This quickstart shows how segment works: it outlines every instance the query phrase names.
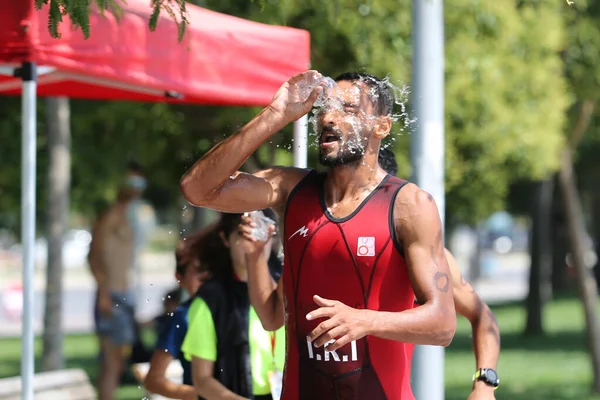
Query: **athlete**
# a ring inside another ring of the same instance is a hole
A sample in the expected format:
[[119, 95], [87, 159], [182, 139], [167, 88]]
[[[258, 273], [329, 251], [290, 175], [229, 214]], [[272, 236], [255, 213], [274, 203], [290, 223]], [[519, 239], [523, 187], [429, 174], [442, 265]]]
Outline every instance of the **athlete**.
[[[453, 294], [457, 313], [465, 317], [470, 321], [472, 329], [473, 345], [476, 361], [476, 371], [473, 381], [473, 389], [467, 400], [495, 400], [494, 391], [500, 385], [496, 370], [500, 349], [500, 337], [498, 324], [492, 311], [481, 299], [469, 283], [462, 275], [455, 258], [446, 248], [446, 256], [450, 270], [453, 284]], [[264, 305], [273, 294], [277, 287], [274, 281], [270, 278], [268, 267], [259, 260], [250, 259], [249, 268], [249, 289], [252, 303]], [[379, 153], [379, 164], [390, 175], [397, 176], [398, 168], [394, 154], [390, 149], [382, 148]], [[254, 243], [255, 248], [266, 242], [258, 242], [252, 235], [253, 222], [251, 218], [245, 216], [240, 228], [246, 241]], [[271, 307], [262, 313], [263, 317], [269, 322], [274, 319], [273, 313], [279, 310], [283, 310], [283, 305], [276, 307]], [[277, 298], [280, 302], [283, 298]]]
[[[410, 366], [414, 344], [447, 346], [452, 340], [456, 326], [456, 317], [439, 213], [433, 197], [415, 185], [387, 174], [377, 165], [380, 142], [391, 132], [393, 99], [389, 89], [379, 78], [363, 73], [345, 73], [335, 80], [337, 85], [324, 93], [326, 83], [318, 71], [309, 71], [292, 78], [281, 86], [270, 104], [238, 132], [212, 148], [181, 179], [181, 190], [191, 204], [229, 212], [245, 212], [268, 208], [275, 209], [285, 224], [282, 230], [285, 252], [282, 282], [263, 305], [256, 304], [256, 310], [267, 330], [286, 324], [286, 364], [283, 380], [282, 400], [327, 399], [414, 400], [410, 384]], [[297, 168], [277, 167], [250, 174], [237, 171], [247, 159], [263, 143], [290, 123], [307, 114], [321, 95], [324, 101], [317, 110], [316, 122], [321, 164], [329, 167], [326, 173]], [[268, 308], [286, 306], [275, 313], [270, 321], [264, 314]], [[307, 97], [305, 87], [315, 87]], [[421, 305], [414, 308], [415, 296]]]

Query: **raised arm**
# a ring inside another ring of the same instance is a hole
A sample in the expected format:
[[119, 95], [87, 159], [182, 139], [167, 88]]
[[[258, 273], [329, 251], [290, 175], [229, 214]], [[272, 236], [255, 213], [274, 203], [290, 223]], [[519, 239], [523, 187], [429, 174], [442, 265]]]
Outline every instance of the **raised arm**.
[[268, 208], [279, 209], [283, 207], [289, 191], [305, 175], [305, 171], [292, 168], [274, 168], [255, 174], [242, 173], [238, 170], [251, 154], [273, 135], [292, 122], [309, 112], [315, 100], [322, 91], [322, 87], [318, 86], [307, 99], [302, 97], [302, 87], [308, 84], [314, 84], [320, 75], [315, 71], [309, 71], [294, 77], [284, 83], [274, 97], [272, 103], [262, 111], [239, 131], [218, 144], [197, 161], [193, 167], [185, 173], [180, 182], [181, 190], [186, 200], [195, 205], [211, 208], [226, 212], [242, 212]]
[[[250, 217], [244, 216], [240, 227], [240, 231], [243, 237], [248, 271], [248, 288], [250, 301], [266, 331], [276, 331], [284, 325], [284, 312], [283, 291], [282, 278], [277, 282], [274, 281], [268, 267], [268, 254], [270, 250], [269, 242], [257, 241], [252, 235], [252, 229], [255, 225]], [[276, 228], [272, 226], [269, 231], [270, 237]]]
[[456, 330], [456, 317], [452, 293], [452, 285], [449, 269], [444, 252], [443, 233], [439, 212], [432, 196], [414, 185], [407, 185], [397, 196], [394, 208], [394, 223], [397, 237], [402, 243], [411, 281], [415, 295], [421, 306], [399, 313], [381, 313], [374, 327], [375, 335], [384, 338], [420, 344], [446, 346], [450, 344]]
[[[448, 250], [445, 250], [446, 256], [452, 277], [454, 298], [457, 313], [465, 317], [470, 321], [472, 328], [472, 333], [473, 347], [476, 359], [476, 369], [489, 368], [496, 369], [500, 350], [500, 337], [499, 326], [493, 313], [486, 303], [482, 301], [471, 285], [462, 275], [454, 257]], [[474, 384], [474, 391], [493, 393], [494, 388], [486, 385], [484, 382], [479, 381]]]

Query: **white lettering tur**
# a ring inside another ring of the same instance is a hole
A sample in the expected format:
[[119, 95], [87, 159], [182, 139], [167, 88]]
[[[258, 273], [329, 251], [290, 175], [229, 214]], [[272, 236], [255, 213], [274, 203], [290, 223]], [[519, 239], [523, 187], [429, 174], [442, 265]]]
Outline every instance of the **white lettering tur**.
[[[344, 355], [340, 356], [337, 352], [337, 350], [329, 351], [327, 350], [327, 346], [335, 342], [331, 340], [324, 345], [323, 355], [316, 353], [317, 349], [313, 345], [309, 335], [308, 337], [307, 335], [306, 340], [309, 359], [315, 359], [318, 361], [349, 362], [349, 358], [348, 355]], [[350, 361], [357, 361], [357, 348], [356, 341], [350, 341], [351, 354]]]

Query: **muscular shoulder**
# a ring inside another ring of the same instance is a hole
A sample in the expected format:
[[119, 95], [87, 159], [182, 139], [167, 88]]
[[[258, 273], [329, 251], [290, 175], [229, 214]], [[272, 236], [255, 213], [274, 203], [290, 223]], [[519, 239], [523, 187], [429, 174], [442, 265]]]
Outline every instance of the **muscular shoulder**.
[[267, 179], [277, 185], [281, 189], [289, 189], [290, 191], [312, 170], [302, 168], [282, 166], [276, 166], [254, 173], [254, 175], [260, 177]]
[[307, 169], [294, 167], [276, 166], [253, 174], [256, 176], [266, 179], [272, 186], [274, 191], [276, 191], [281, 201], [277, 208], [278, 213], [282, 211], [292, 190], [311, 172], [311, 169]]
[[406, 239], [411, 236], [417, 231], [428, 226], [434, 226], [439, 224], [439, 211], [432, 195], [420, 188], [415, 184], [409, 183], [403, 189], [399, 191], [394, 203], [394, 228], [399, 238]]

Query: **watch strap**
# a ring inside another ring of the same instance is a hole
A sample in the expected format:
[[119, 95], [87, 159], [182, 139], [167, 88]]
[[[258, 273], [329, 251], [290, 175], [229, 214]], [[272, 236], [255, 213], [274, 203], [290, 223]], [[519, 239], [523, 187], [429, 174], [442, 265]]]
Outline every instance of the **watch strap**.
[[484, 382], [485, 383], [490, 386], [494, 387], [494, 390], [497, 390], [499, 386], [500, 385], [496, 385], [490, 384], [488, 380], [484, 378], [482, 380], [482, 377], [487, 369], [483, 368], [481, 368], [477, 370], [473, 376], [473, 382], [480, 381]]

